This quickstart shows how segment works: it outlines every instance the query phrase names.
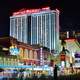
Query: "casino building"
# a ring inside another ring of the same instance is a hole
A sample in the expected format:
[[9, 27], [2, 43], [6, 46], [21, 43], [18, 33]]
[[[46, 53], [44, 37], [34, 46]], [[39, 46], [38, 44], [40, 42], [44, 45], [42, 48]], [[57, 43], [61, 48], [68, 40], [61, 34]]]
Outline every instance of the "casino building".
[[14, 12], [12, 16], [10, 16], [10, 36], [17, 39], [18, 41], [32, 45], [39, 44], [50, 49], [51, 50], [57, 50], [60, 48], [58, 47], [59, 41], [59, 12], [56, 8], [56, 10], [52, 10], [48, 7], [44, 7], [46, 8], [34, 9], [27, 10], [25, 9], [19, 10], [18, 12]]

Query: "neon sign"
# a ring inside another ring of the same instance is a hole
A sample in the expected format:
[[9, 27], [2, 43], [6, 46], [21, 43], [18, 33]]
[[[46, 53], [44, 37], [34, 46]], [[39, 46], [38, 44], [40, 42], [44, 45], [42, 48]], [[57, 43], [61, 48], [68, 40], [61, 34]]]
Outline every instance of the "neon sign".
[[17, 47], [13, 46], [11, 46], [9, 52], [10, 50], [11, 55], [18, 55], [19, 53], [19, 49]]
[[13, 15], [14, 16], [18, 15], [29, 14], [38, 12], [43, 11], [50, 10], [50, 8], [48, 7], [44, 7], [46, 8], [38, 9], [31, 9], [27, 10], [23, 9], [18, 11], [19, 12], [14, 12]]

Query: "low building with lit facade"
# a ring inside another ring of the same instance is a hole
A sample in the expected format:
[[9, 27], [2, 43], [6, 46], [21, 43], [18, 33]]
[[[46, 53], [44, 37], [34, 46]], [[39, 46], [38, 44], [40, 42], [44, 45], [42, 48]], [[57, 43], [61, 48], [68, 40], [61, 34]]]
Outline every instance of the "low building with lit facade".
[[76, 38], [78, 41], [78, 38], [80, 42], [80, 32], [76, 31], [66, 31], [64, 32], [60, 32], [60, 39], [72, 38]]
[[[41, 53], [41, 49], [39, 45], [37, 48], [32, 46], [28, 44], [25, 44], [21, 42], [17, 41], [18, 40], [11, 37], [3, 37], [5, 38], [0, 38], [0, 47], [2, 51], [2, 53], [0, 55], [0, 59], [4, 59], [6, 60], [2, 62], [5, 62], [1, 64], [5, 66], [6, 65], [14, 65], [15, 63], [15, 67], [17, 64], [18, 66], [21, 65], [31, 65], [40, 66], [41, 64], [44, 65], [49, 65], [50, 61], [50, 58], [52, 54], [48, 51], [49, 50], [43, 49]], [[42, 64], [41, 62], [42, 59]]]
[[0, 38], [0, 68], [3, 68], [8, 69], [6, 68], [12, 69], [16, 68], [17, 69], [26, 68], [24, 69], [28, 70], [29, 74], [33, 75], [32, 74], [34, 73], [38, 75], [42, 74], [43, 73], [47, 75], [49, 75], [51, 72], [50, 65], [51, 57], [54, 55], [50, 53], [50, 51], [41, 46], [37, 45], [37, 48], [36, 46], [32, 46], [28, 44], [27, 44], [17, 41], [17, 39], [10, 37], [3, 37], [5, 38]]
[[[67, 38], [66, 33], [62, 34], [66, 37], [64, 38], [63, 38], [65, 42], [65, 47], [64, 45], [65, 49], [63, 51], [63, 47], [64, 46], [60, 45], [60, 51], [61, 51], [59, 55], [58, 54], [58, 58], [56, 57], [58, 61], [59, 58], [59, 63], [57, 63], [61, 65], [59, 66], [62, 66], [63, 69], [63, 67], [67, 69], [66, 70], [68, 73], [68, 74], [72, 72], [72, 67], [74, 69], [74, 73], [76, 73], [80, 68], [80, 45], [77, 38], [73, 37], [68, 37]], [[60, 43], [61, 45], [61, 42]], [[68, 71], [69, 71], [70, 72], [68, 72]], [[80, 72], [80, 71], [79, 70], [79, 72]]]
[[52, 10], [48, 7], [44, 7], [46, 8], [35, 9], [27, 10], [23, 9], [18, 11], [19, 12], [14, 12], [12, 16], [10, 16], [10, 36], [17, 39], [18, 41], [32, 45], [37, 44], [37, 45], [39, 44], [50, 49], [51, 50], [58, 50], [59, 48], [58, 43], [59, 45], [59, 12], [56, 8], [56, 10]]

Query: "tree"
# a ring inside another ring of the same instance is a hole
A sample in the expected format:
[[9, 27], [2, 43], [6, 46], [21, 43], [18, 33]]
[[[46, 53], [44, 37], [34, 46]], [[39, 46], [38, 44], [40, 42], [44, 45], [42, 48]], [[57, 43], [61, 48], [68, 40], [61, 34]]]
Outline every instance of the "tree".
[[65, 47], [66, 43], [64, 39], [62, 39], [61, 42], [62, 47], [66, 48]]
[[68, 50], [65, 48], [66, 44], [66, 42], [63, 38], [61, 42], [62, 48], [61, 55], [65, 55], [62, 57], [65, 62], [65, 67], [66, 65], [66, 58], [67, 54], [65, 53], [70, 53], [69, 50]]
[[63, 38], [61, 41], [62, 51], [66, 53], [66, 52], [70, 53], [69, 50], [68, 50], [65, 48], [66, 44], [66, 42]]

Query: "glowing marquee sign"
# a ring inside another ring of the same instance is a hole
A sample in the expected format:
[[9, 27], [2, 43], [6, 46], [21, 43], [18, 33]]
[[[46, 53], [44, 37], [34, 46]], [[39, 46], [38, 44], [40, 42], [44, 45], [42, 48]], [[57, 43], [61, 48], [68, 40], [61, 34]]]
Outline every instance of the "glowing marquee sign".
[[19, 53], [19, 49], [15, 46], [11, 46], [9, 50], [11, 55], [18, 55]]
[[27, 10], [23, 9], [18, 11], [19, 12], [15, 12], [14, 11], [13, 16], [25, 14], [29, 14], [38, 12], [43, 11], [50, 10], [50, 8], [48, 7], [44, 7], [46, 8], [38, 9], [31, 9]]

